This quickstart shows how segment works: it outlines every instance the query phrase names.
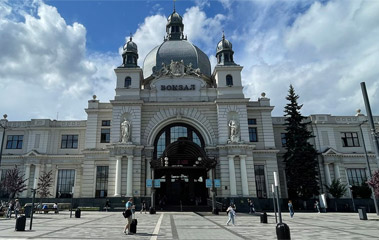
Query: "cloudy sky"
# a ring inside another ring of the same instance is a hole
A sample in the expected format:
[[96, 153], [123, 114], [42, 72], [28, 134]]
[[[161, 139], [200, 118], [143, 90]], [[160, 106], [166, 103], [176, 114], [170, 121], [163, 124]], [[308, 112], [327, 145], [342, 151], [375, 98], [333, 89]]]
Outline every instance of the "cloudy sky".
[[[242, 74], [245, 96], [255, 101], [263, 91], [275, 107], [273, 116], [282, 116], [288, 88], [291, 83], [300, 97], [299, 103], [304, 104], [302, 111], [303, 115], [316, 114], [353, 115], [358, 107], [365, 113], [359, 82], [366, 82], [374, 116], [379, 114], [379, 0], [343, 0], [321, 1], [299, 0], [262, 0], [240, 1], [235, 0], [203, 1], [185, 1], [177, 0], [175, 9], [184, 17], [185, 31], [189, 40], [202, 49], [209, 57], [213, 66], [215, 61], [215, 48], [224, 30], [226, 36], [233, 44], [235, 62], [244, 67]], [[121, 64], [120, 49], [131, 32], [139, 50], [139, 65], [142, 66], [144, 57], [154, 47], [162, 42], [165, 31], [166, 18], [173, 10], [173, 1], [135, 1], [121, 0], [115, 1], [73, 0], [0, 0], [0, 114], [7, 113], [9, 121], [28, 120], [36, 118], [61, 119], [87, 119], [84, 109], [94, 93], [102, 103], [113, 99], [116, 78], [113, 69]]]

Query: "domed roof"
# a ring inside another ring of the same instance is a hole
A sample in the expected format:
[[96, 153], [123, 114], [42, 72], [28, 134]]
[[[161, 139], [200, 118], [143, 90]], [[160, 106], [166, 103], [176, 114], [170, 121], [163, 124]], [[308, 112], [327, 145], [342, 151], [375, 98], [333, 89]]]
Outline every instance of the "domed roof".
[[208, 56], [197, 47], [191, 43], [185, 40], [173, 40], [164, 42], [159, 46], [155, 47], [146, 57], [144, 61], [143, 68], [143, 73], [145, 78], [151, 76], [154, 71], [158, 71], [162, 68], [162, 63], [168, 66], [171, 62], [171, 60], [176, 61], [183, 61], [186, 66], [191, 63], [194, 69], [199, 68], [201, 73], [209, 77], [211, 76], [211, 67], [210, 62]]
[[132, 40], [132, 38], [131, 36], [128, 42], [124, 44], [123, 49], [124, 54], [126, 52], [133, 52], [138, 53], [138, 49], [136, 43], [135, 44]]
[[225, 38], [224, 34], [222, 38], [222, 39], [217, 45], [217, 53], [220, 52], [224, 50], [232, 50], [232, 43], [226, 39]]

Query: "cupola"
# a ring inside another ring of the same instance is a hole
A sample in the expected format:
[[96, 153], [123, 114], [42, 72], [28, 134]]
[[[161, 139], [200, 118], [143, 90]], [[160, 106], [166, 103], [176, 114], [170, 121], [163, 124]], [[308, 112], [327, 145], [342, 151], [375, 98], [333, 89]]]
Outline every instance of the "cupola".
[[216, 54], [217, 61], [217, 65], [235, 65], [233, 58], [234, 51], [232, 49], [232, 43], [226, 39], [224, 34], [223, 32], [222, 39], [217, 45]]
[[123, 64], [119, 67], [124, 67], [128, 68], [133, 67], [137, 67], [138, 53], [138, 49], [136, 43], [135, 44], [132, 40], [132, 37], [130, 37], [129, 41], [124, 44], [123, 49], [122, 57], [123, 59]]
[[168, 17], [166, 27], [166, 31], [167, 35], [165, 40], [180, 40], [184, 39], [183, 30], [184, 32], [184, 26], [182, 17], [175, 11], [175, 7], [174, 10], [172, 14]]

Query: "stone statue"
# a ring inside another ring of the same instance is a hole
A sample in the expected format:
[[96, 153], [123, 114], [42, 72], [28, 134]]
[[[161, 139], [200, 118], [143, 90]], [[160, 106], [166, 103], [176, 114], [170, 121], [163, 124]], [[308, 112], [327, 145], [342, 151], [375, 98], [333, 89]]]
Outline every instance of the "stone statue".
[[122, 143], [126, 143], [130, 141], [131, 131], [131, 125], [129, 121], [125, 118], [123, 122], [121, 124], [121, 141]]
[[228, 124], [228, 125], [230, 129], [230, 142], [235, 143], [235, 142], [239, 142], [239, 138], [238, 125], [237, 121], [233, 120], [230, 120]]

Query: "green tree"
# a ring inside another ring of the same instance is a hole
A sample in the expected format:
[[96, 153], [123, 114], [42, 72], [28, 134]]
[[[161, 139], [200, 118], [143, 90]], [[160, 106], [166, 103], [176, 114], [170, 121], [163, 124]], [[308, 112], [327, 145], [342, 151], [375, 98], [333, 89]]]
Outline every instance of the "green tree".
[[[335, 199], [338, 199], [342, 197], [345, 193], [347, 189], [346, 185], [342, 184], [340, 181], [340, 179], [334, 179], [329, 186], [325, 185], [327, 192], [332, 195]], [[336, 211], [338, 211], [337, 206], [337, 201], [335, 201], [335, 207]]]
[[307, 130], [308, 123], [304, 121], [305, 117], [302, 116], [300, 112], [302, 105], [298, 105], [297, 101], [299, 96], [295, 94], [295, 91], [292, 85], [290, 85], [288, 96], [286, 98], [289, 102], [285, 107], [285, 114], [286, 120], [285, 124], [287, 133], [286, 134], [286, 153], [284, 154], [284, 158], [287, 182], [289, 198], [294, 199], [301, 199], [305, 200], [319, 194], [317, 163], [317, 152], [309, 140], [314, 137], [308, 129]]

